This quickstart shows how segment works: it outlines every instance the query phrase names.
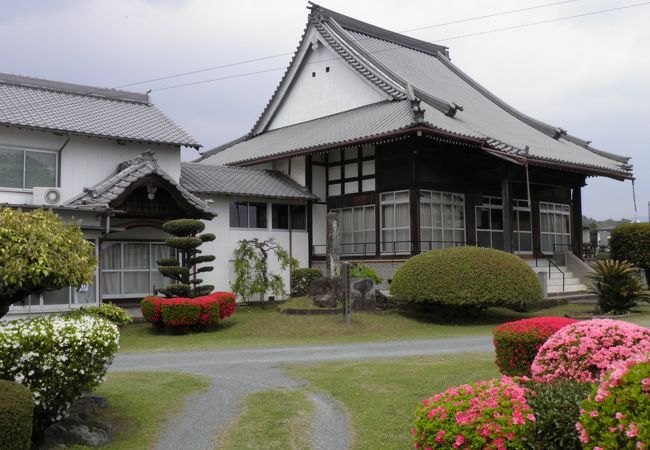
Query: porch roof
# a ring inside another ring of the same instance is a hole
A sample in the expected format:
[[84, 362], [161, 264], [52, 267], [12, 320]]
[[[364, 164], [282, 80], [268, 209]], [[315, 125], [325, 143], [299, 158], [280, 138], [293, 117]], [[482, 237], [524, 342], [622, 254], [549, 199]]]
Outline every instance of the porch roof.
[[208, 219], [215, 216], [209, 209], [207, 203], [195, 196], [159, 167], [158, 163], [153, 156], [153, 152], [148, 151], [136, 158], [120, 163], [114, 173], [93, 187], [85, 188], [83, 193], [66, 202], [66, 206], [89, 206], [99, 207], [103, 206], [112, 207], [116, 201], [122, 199], [124, 195], [128, 194], [129, 189], [144, 178], [150, 176], [157, 176], [170, 186], [186, 204], [186, 208], [195, 216]]

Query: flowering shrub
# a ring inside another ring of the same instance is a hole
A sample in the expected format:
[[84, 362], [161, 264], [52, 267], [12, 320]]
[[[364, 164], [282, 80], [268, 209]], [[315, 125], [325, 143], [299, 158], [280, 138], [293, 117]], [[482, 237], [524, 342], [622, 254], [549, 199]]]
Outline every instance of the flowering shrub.
[[100, 383], [119, 346], [119, 331], [116, 325], [107, 320], [85, 315], [80, 317], [53, 316], [0, 323], [0, 378], [15, 381], [28, 387], [33, 394], [35, 406], [34, 415], [34, 429], [37, 433], [41, 431], [50, 423], [60, 419], [84, 391], [91, 390]]
[[236, 297], [230, 292], [217, 292], [210, 295], [192, 299], [182, 298], [163, 299], [158, 297], [147, 297], [142, 300], [141, 307], [144, 319], [159, 328], [164, 328], [170, 331], [179, 332], [186, 332], [192, 330], [204, 330], [211, 329], [217, 326], [220, 319], [224, 319], [232, 315], [236, 307]]
[[522, 438], [527, 423], [536, 420], [526, 399], [527, 389], [521, 386], [512, 378], [505, 376], [500, 379], [481, 381], [468, 385], [453, 387], [422, 401], [416, 412], [415, 426], [412, 430], [415, 440], [415, 449], [438, 449], [449, 448], [492, 449], [523, 448]]
[[573, 379], [580, 382], [592, 382], [599, 381], [600, 377], [615, 362], [625, 360], [637, 354], [644, 352], [650, 352], [650, 332], [647, 328], [625, 322], [607, 319], [595, 319], [567, 326], [561, 329], [552, 336], [542, 345], [531, 367], [533, 378], [537, 381], [547, 382], [558, 379]]
[[546, 340], [557, 331], [563, 327], [577, 322], [578, 320], [559, 317], [540, 317], [505, 323], [495, 328], [493, 332], [497, 366], [502, 374], [513, 376], [530, 376], [531, 365], [539, 349]]
[[650, 354], [646, 354], [612, 365], [612, 370], [605, 378], [600, 385], [593, 390], [591, 396], [581, 404], [581, 413], [579, 421], [576, 425], [584, 448], [598, 448], [602, 450], [611, 449], [645, 449], [650, 448]]

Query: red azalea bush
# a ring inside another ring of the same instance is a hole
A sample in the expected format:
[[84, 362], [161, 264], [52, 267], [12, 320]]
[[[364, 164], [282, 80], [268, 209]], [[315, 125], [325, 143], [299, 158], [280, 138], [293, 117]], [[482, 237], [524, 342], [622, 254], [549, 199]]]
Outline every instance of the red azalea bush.
[[219, 321], [232, 315], [236, 307], [236, 297], [230, 292], [217, 292], [207, 296], [199, 297], [193, 299], [185, 298], [172, 298], [166, 299], [153, 296], [144, 298], [141, 303], [141, 309], [144, 319], [158, 328], [165, 329], [176, 332], [186, 332], [190, 330], [205, 330], [215, 328]]
[[606, 319], [594, 319], [567, 326], [561, 329], [548, 339], [542, 346], [532, 364], [531, 370], [534, 381], [549, 382], [560, 379], [572, 379], [579, 382], [594, 382], [599, 381], [602, 375], [616, 362], [626, 360], [636, 355], [650, 352], [650, 330], [641, 326], [621, 321]]
[[574, 319], [559, 317], [541, 317], [537, 318], [526, 319], [505, 323], [495, 328], [493, 332], [497, 366], [502, 374], [512, 376], [530, 376], [531, 366], [539, 349], [547, 339], [560, 329], [578, 321]]
[[[415, 440], [415, 448], [424, 450], [460, 448], [465, 449], [491, 449], [522, 448], [527, 423], [534, 421], [535, 417], [526, 399], [527, 389], [517, 384], [517, 380], [503, 375], [502, 378], [453, 387], [422, 401], [416, 412], [415, 426], [412, 430]], [[529, 380], [524, 377], [522, 381]]]
[[593, 390], [591, 396], [580, 404], [581, 408], [579, 421], [576, 425], [584, 448], [598, 448], [602, 450], [633, 449], [650, 449], [650, 354], [638, 356], [627, 361], [615, 363], [612, 367], [612, 372], [607, 375], [599, 386]]

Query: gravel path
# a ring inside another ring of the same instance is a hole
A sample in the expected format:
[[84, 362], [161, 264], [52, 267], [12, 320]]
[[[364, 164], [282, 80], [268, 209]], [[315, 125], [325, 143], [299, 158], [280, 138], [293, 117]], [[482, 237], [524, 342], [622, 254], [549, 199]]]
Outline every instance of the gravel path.
[[[109, 371], [144, 371], [165, 370], [199, 374], [209, 377], [213, 382], [208, 391], [187, 398], [182, 413], [172, 419], [160, 437], [156, 450], [213, 450], [217, 444], [218, 434], [240, 413], [243, 397], [252, 393], [279, 388], [296, 388], [304, 386], [304, 382], [287, 377], [277, 366], [289, 363], [299, 363], [403, 357], [421, 355], [440, 355], [473, 351], [493, 351], [491, 336], [476, 336], [459, 338], [315, 346], [185, 352], [166, 352], [139, 354], [119, 354]], [[312, 436], [314, 448], [321, 450], [346, 450], [350, 442], [346, 417], [341, 407], [333, 400], [322, 394], [309, 394], [315, 406], [315, 420]]]

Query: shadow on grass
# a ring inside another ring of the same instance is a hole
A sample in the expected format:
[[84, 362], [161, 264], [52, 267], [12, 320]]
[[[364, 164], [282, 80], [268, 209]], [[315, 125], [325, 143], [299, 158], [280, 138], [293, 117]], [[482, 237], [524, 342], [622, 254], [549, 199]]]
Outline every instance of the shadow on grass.
[[436, 306], [432, 305], [427, 306], [419, 305], [419, 306], [403, 308], [395, 312], [406, 318], [422, 323], [437, 325], [453, 325], [464, 326], [487, 325], [496, 325], [510, 321], [529, 317], [528, 313], [515, 311], [499, 308], [492, 308], [481, 310], [470, 308], [451, 309], [447, 307]]

